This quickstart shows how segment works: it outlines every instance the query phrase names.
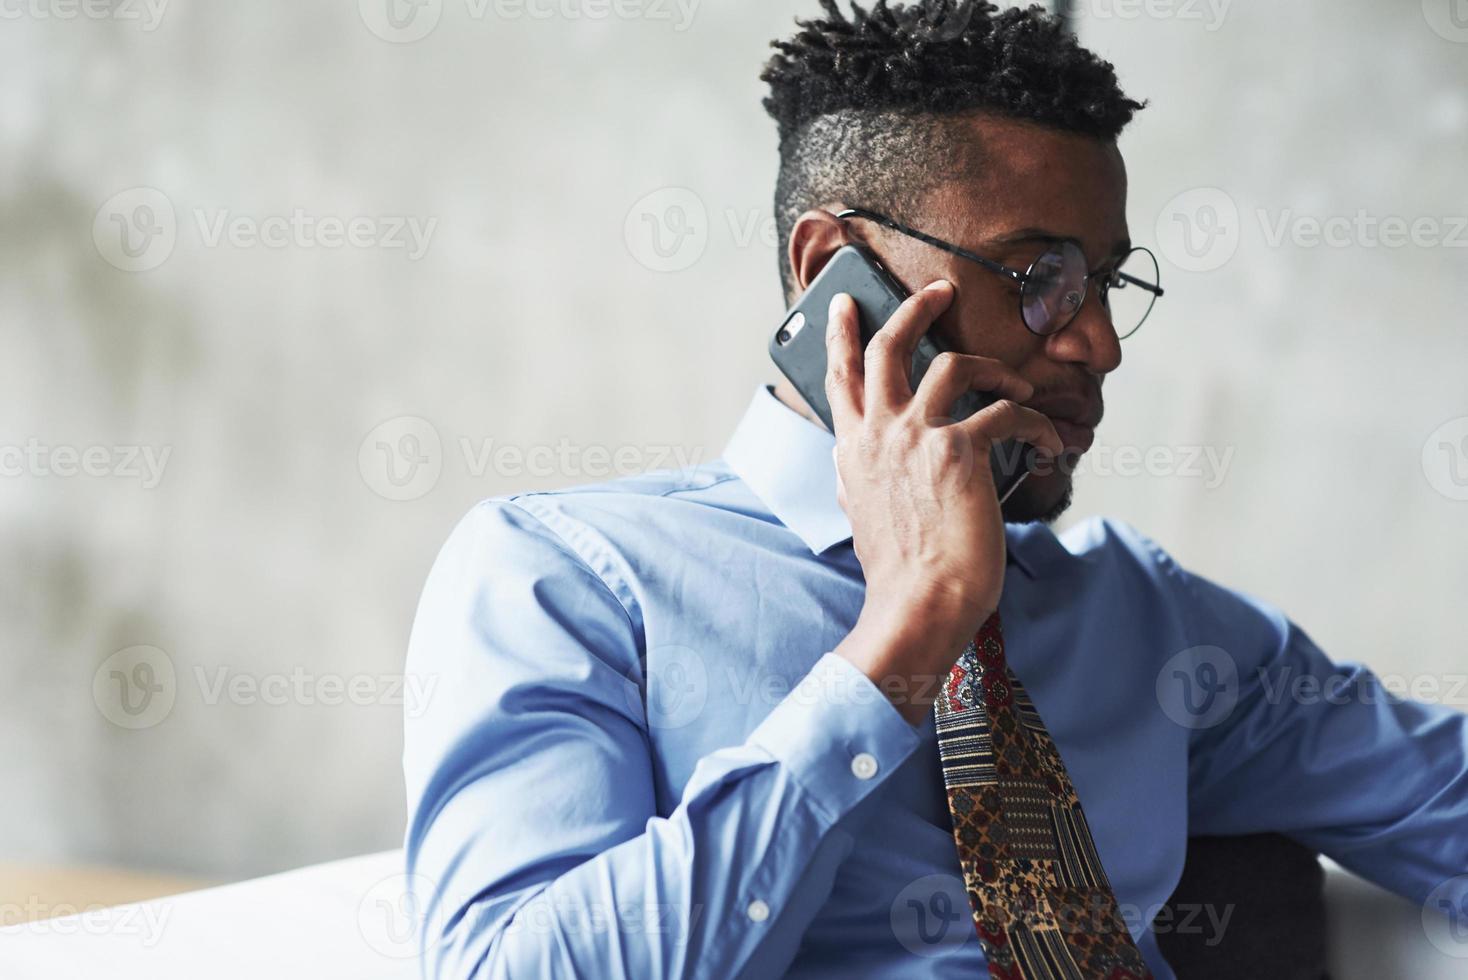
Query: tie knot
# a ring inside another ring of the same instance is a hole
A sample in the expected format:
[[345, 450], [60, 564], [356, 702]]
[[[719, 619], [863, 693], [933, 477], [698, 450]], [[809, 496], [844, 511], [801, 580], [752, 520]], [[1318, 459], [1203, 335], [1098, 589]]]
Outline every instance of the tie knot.
[[1006, 665], [1000, 613], [996, 610], [980, 627], [975, 637], [975, 647], [982, 663], [987, 667], [1003, 669]]

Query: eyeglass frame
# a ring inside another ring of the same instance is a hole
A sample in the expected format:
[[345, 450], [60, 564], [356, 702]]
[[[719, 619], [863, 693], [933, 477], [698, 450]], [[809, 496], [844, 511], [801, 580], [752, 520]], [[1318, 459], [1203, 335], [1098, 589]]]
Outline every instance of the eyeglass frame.
[[[936, 248], [975, 263], [989, 271], [1006, 277], [1023, 288], [1033, 275], [1033, 270], [1045, 253], [1040, 256], [1023, 271], [1011, 268], [962, 247], [917, 230], [877, 212], [855, 206], [840, 211], [834, 215], [839, 220], [858, 218], [869, 220]], [[1045, 333], [1031, 327], [1024, 317], [1024, 296], [1020, 296], [1020, 320], [1030, 332], [1038, 336], [1052, 336], [1061, 332], [1071, 324], [1084, 306], [1093, 273], [1086, 271], [1081, 300], [1065, 322]], [[1155, 303], [1165, 293], [1159, 283], [1151, 283], [1116, 269], [1111, 274], [1152, 293], [1153, 301], [1146, 313], [1125, 336], [1131, 337], [1148, 318]], [[1152, 259], [1154, 266], [1161, 269], [1154, 253], [1143, 246], [1133, 246], [1121, 262], [1135, 252], [1144, 252]], [[1105, 301], [1105, 294], [1112, 288], [1108, 285], [1097, 295], [1110, 318], [1110, 310]], [[1073, 239], [1058, 239], [1064, 241], [1075, 243]]]

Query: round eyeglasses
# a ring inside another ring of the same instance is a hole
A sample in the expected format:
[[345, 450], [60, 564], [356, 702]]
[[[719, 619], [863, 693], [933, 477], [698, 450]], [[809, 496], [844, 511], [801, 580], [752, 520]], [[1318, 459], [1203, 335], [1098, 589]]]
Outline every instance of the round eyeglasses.
[[1138, 246], [1125, 253], [1112, 270], [1091, 274], [1080, 246], [1070, 238], [1050, 242], [1043, 253], [1023, 271], [1012, 269], [961, 247], [916, 230], [876, 212], [854, 207], [837, 213], [837, 219], [863, 218], [975, 263], [1016, 283], [1020, 288], [1020, 316], [1028, 330], [1043, 337], [1059, 332], [1071, 323], [1081, 309], [1094, 279], [1100, 300], [1120, 340], [1133, 335], [1149, 315], [1157, 299], [1163, 295], [1157, 261], [1151, 250]]

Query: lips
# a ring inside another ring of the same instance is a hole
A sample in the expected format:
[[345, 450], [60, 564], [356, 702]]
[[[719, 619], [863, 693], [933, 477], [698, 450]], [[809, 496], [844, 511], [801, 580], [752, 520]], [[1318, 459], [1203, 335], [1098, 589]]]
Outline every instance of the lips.
[[1052, 422], [1066, 450], [1070, 452], [1079, 454], [1088, 451], [1094, 441], [1095, 435], [1095, 427], [1063, 419], [1052, 418]]
[[1099, 396], [1092, 396], [1082, 392], [1072, 392], [1063, 394], [1052, 394], [1029, 403], [1030, 407], [1046, 415], [1052, 422], [1063, 444], [1068, 452], [1080, 454], [1090, 449], [1095, 439], [1095, 430], [1102, 418], [1103, 406]]

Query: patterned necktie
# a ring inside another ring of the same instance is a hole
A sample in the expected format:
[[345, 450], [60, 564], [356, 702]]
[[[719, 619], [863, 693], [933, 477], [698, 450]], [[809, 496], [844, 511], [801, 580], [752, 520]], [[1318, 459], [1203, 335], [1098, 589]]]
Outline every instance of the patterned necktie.
[[1026, 692], [1007, 664], [998, 611], [982, 626], [951, 671], [935, 707], [938, 739], [953, 828], [968, 898], [991, 977], [1000, 980], [1149, 980], [1152, 976], [1124, 924], [1077, 797], [1058, 752]]

